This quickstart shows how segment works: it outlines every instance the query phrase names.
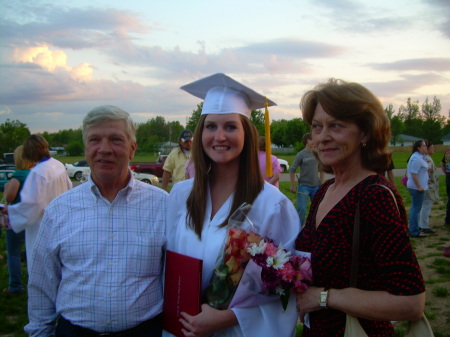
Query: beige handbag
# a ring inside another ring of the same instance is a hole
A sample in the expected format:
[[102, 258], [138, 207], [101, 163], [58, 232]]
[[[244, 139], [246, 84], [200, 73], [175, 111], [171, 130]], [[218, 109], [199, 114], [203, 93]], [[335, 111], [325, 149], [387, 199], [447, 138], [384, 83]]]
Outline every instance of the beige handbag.
[[[423, 315], [422, 319], [414, 322], [409, 321], [405, 337], [434, 337], [434, 335], [430, 325], [425, 315]], [[360, 324], [357, 318], [346, 314], [346, 323], [344, 337], [368, 337], [364, 330]]]
[[362, 337], [368, 337], [358, 320], [358, 318], [351, 316], [347, 314], [346, 317], [346, 321], [344, 337], [357, 337], [355, 336]]
[[[350, 282], [350, 287], [356, 287], [357, 274], [359, 255], [360, 219], [360, 215], [359, 202], [356, 210], [353, 234], [352, 255], [352, 260]], [[434, 334], [428, 321], [424, 314], [420, 320], [413, 322], [409, 321], [405, 337], [434, 337]], [[344, 337], [368, 337], [364, 330], [360, 324], [358, 318], [346, 314], [346, 323]], [[397, 201], [391, 189], [384, 185], [378, 184], [374, 184], [389, 190], [398, 209]]]

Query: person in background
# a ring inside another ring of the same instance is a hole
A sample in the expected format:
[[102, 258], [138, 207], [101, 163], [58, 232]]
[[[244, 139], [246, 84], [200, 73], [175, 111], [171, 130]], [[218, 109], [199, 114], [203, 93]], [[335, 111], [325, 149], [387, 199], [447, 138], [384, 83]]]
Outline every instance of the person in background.
[[[7, 288], [3, 289], [3, 293], [16, 293], [23, 292], [22, 279], [21, 253], [25, 240], [25, 231], [22, 231], [16, 234], [11, 228], [7, 228], [6, 234], [7, 259], [9, 278], [9, 283]], [[17, 169], [8, 183], [5, 184], [4, 195], [7, 203], [11, 205], [16, 204], [20, 202], [20, 192], [29, 173], [31, 168], [35, 166], [36, 163], [23, 158], [23, 145], [19, 145], [14, 152], [14, 160]]]
[[189, 158], [192, 144], [192, 131], [185, 129], [180, 134], [178, 144], [179, 142], [179, 146], [169, 154], [164, 164], [163, 169], [164, 170], [162, 178], [162, 188], [167, 191], [168, 186], [170, 178], [172, 178], [172, 186], [180, 181], [185, 180], [185, 167], [186, 163]]
[[[258, 132], [250, 120], [251, 110], [264, 107], [265, 98], [242, 84], [223, 74], [214, 74], [180, 88], [204, 100], [201, 116], [195, 132], [193, 147], [196, 178], [177, 183], [171, 190], [168, 205], [167, 227], [168, 239], [167, 249], [203, 260], [202, 289], [206, 290], [214, 271], [216, 260], [227, 234], [226, 225], [230, 216], [245, 202], [253, 206], [247, 216], [260, 229], [260, 235], [272, 239], [278, 244], [282, 243], [285, 249], [292, 250], [295, 238], [300, 230], [300, 224], [297, 212], [289, 199], [272, 185], [264, 181], [258, 166]], [[277, 301], [249, 307], [218, 310], [204, 303], [201, 307], [201, 313], [193, 316], [181, 311], [180, 319], [186, 336], [272, 336], [289, 337], [293, 336], [297, 320], [295, 308], [295, 297], [292, 296], [286, 310], [282, 309], [281, 302]], [[268, 101], [269, 105], [274, 105], [273, 101]]]
[[432, 142], [427, 140], [426, 143], [427, 147], [427, 151], [424, 156], [424, 160], [428, 163], [428, 173], [429, 177], [428, 184], [428, 190], [425, 191], [424, 199], [420, 213], [419, 220], [419, 228], [422, 233], [431, 234], [436, 232], [429, 227], [429, 221], [431, 210], [433, 203], [439, 199], [439, 178], [436, 171], [437, 171], [436, 165], [431, 157], [434, 153], [434, 146]]
[[444, 174], [445, 174], [446, 190], [447, 197], [446, 210], [446, 214], [444, 224], [446, 226], [450, 226], [450, 149], [445, 152], [445, 153], [442, 159], [441, 164], [441, 168]]
[[386, 177], [387, 175], [387, 178], [396, 189], [396, 184], [394, 172], [395, 167], [392, 158], [391, 160], [385, 174]]
[[428, 188], [429, 175], [428, 172], [428, 164], [424, 157], [427, 152], [427, 146], [425, 140], [418, 140], [413, 145], [412, 153], [407, 163], [407, 189], [411, 196], [411, 205], [409, 217], [409, 228], [410, 236], [414, 238], [423, 238], [427, 236], [426, 234], [421, 232], [419, 226], [419, 218], [425, 196], [425, 192]]
[[192, 157], [192, 153], [190, 157], [187, 161], [184, 168], [185, 172], [185, 180], [190, 179], [195, 177], [195, 170], [194, 163]]
[[135, 180], [129, 168], [129, 162], [134, 156], [137, 147], [135, 133], [135, 126], [128, 113], [117, 107], [108, 105], [95, 108], [88, 113], [83, 120], [82, 132], [86, 159], [91, 169], [89, 180], [52, 201], [46, 210], [37, 240], [28, 290], [29, 297], [28, 308], [29, 323], [24, 330], [31, 336], [81, 337], [88, 336], [119, 336], [148, 337], [161, 336], [163, 293], [162, 277], [164, 253], [166, 242], [165, 230], [167, 193], [160, 188]]
[[[302, 141], [306, 148], [298, 152], [290, 169], [291, 193], [297, 193], [297, 209], [303, 226], [305, 223], [308, 198], [309, 196], [311, 203], [324, 178], [324, 172], [319, 170], [319, 163], [313, 152], [314, 145], [312, 141], [311, 133], [307, 133], [302, 136]], [[300, 169], [300, 175], [297, 183], [295, 180], [295, 172], [298, 166]]]
[[[312, 203], [306, 224], [299, 235], [295, 245], [297, 250], [310, 252], [312, 257], [313, 284], [303, 293], [297, 295], [297, 303], [301, 321], [309, 312], [309, 327], [304, 326], [303, 336], [318, 336], [339, 337], [344, 335], [347, 314], [357, 317], [367, 336], [395, 336], [391, 320], [417, 320], [422, 317], [425, 303], [425, 289], [422, 275], [408, 236], [406, 213], [401, 196], [382, 175], [387, 169], [391, 156], [388, 150], [390, 123], [379, 100], [366, 88], [359, 84], [331, 79], [304, 94], [300, 104], [304, 119], [312, 129], [312, 140], [325, 172], [334, 174], [335, 178], [330, 179], [319, 188]], [[353, 234], [357, 211], [360, 219], [359, 260], [355, 286], [350, 286]]]
[[281, 167], [277, 157], [271, 154], [271, 159], [273, 176], [269, 177], [266, 176], [266, 153], [265, 151], [266, 141], [264, 136], [259, 136], [259, 150], [258, 157], [260, 170], [264, 180], [268, 182], [278, 188], [279, 188], [279, 181], [281, 177]]
[[23, 144], [23, 159], [37, 163], [31, 170], [26, 179], [20, 194], [21, 202], [8, 206], [9, 219], [12, 228], [17, 234], [25, 229], [25, 240], [28, 272], [31, 273], [32, 255], [41, 220], [45, 210], [49, 203], [56, 197], [72, 188], [72, 183], [67, 174], [65, 166], [59, 161], [51, 157], [49, 150], [49, 144], [42, 136], [35, 134], [28, 137]]

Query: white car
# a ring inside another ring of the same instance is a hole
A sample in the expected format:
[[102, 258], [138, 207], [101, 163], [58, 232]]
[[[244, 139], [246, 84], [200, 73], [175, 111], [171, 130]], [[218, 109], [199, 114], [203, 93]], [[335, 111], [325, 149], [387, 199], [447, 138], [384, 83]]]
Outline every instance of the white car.
[[67, 173], [69, 177], [69, 178], [73, 178], [79, 181], [81, 180], [83, 174], [85, 174], [89, 175], [90, 173], [90, 168], [86, 160], [81, 160], [73, 164], [65, 164]]
[[134, 179], [136, 179], [148, 184], [154, 185], [155, 186], [159, 186], [159, 178], [153, 174], [141, 173], [132, 172]]
[[[132, 172], [134, 179], [136, 179], [148, 184], [154, 185], [155, 186], [159, 186], [159, 178], [156, 176], [151, 174], [143, 173], [137, 173], [133, 171]], [[86, 182], [88, 179], [90, 173], [90, 169], [88, 173], [83, 173], [80, 182]]]
[[281, 167], [281, 172], [283, 173], [288, 171], [290, 167], [289, 166], [288, 162], [286, 160], [278, 158], [279, 163]]

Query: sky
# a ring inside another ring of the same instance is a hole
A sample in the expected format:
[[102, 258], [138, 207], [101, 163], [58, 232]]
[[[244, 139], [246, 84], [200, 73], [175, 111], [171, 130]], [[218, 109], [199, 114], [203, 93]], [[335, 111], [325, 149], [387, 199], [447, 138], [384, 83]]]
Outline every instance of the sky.
[[271, 120], [302, 118], [298, 103], [305, 92], [332, 77], [363, 84], [377, 96], [385, 107], [392, 104], [396, 112], [410, 98], [421, 106], [427, 97], [432, 101], [435, 96], [441, 101], [443, 115], [448, 117], [450, 108], [450, 0], [387, 0], [315, 0], [232, 0], [222, 1], [200, 0], [106, 0], [61, 0], [52, 2], [37, 0], [0, 0], [1, 15], [0, 28], [0, 125], [8, 119], [25, 123], [32, 133], [79, 128], [86, 113], [98, 105], [115, 105], [129, 112], [136, 123], [143, 123], [157, 116], [163, 116], [167, 122], [178, 121], [184, 125], [201, 100], [179, 89], [183, 85], [218, 72], [226, 74], [278, 103], [270, 109]]

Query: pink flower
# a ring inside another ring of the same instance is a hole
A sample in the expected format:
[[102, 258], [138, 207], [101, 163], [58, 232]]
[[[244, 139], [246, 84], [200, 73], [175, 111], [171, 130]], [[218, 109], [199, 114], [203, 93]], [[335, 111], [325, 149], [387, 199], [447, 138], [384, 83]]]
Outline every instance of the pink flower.
[[277, 254], [277, 252], [278, 248], [272, 243], [267, 243], [266, 248], [264, 253], [268, 256], [273, 256]]
[[278, 271], [278, 275], [279, 273], [282, 277], [282, 280], [290, 283], [292, 282], [296, 273], [291, 263], [290, 262], [286, 262], [288, 263], [285, 263], [283, 268]]

